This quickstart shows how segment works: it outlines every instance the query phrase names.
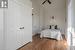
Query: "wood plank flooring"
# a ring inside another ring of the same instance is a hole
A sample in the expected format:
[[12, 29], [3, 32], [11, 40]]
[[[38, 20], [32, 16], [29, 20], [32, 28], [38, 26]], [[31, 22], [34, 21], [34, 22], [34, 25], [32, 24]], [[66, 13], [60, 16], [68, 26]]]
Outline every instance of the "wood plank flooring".
[[35, 35], [37, 36], [33, 36], [33, 42], [32, 42], [20, 49], [18, 50], [67, 50], [67, 44], [66, 40], [64, 40], [58, 41], [45, 38], [40, 39], [39, 35]]

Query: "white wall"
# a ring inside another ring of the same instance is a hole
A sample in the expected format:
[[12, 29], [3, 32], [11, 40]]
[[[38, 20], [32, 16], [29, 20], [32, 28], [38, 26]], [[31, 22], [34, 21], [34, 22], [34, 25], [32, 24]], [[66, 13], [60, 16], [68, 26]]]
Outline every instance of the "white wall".
[[[5, 38], [6, 42], [5, 47], [6, 45], [5, 50], [15, 50], [27, 43], [31, 41], [32, 41], [32, 4], [30, 0], [9, 0], [8, 4], [9, 3], [8, 9], [5, 10]], [[19, 29], [20, 27], [24, 27], [24, 29]]]
[[74, 25], [75, 21], [75, 5], [74, 7], [75, 3], [75, 0], [72, 0], [71, 5], [72, 17], [71, 16], [72, 22], [72, 28], [73, 26], [75, 30], [75, 23]]
[[43, 6], [45, 9], [45, 14], [44, 12], [45, 16], [45, 28], [49, 28], [50, 23], [52, 15], [53, 16], [55, 17], [55, 22], [56, 20], [55, 24], [59, 25], [58, 26], [62, 31], [64, 33], [66, 25], [65, 19], [66, 17], [66, 0], [51, 0], [52, 4], [45, 3]]
[[39, 16], [40, 18], [39, 12], [40, 14], [39, 9], [39, 5], [38, 5], [36, 0], [32, 0], [32, 7], [34, 8], [32, 12], [34, 15], [32, 17], [32, 22], [33, 20], [32, 24], [33, 22], [32, 28], [33, 26], [33, 34], [37, 33], [39, 30], [40, 28], [39, 25], [40, 27], [39, 23], [40, 25], [39, 21], [40, 23]]
[[39, 32], [40, 32], [43, 27], [44, 20], [43, 22], [44, 18], [43, 20], [44, 16], [43, 11], [44, 13], [43, 7], [39, 4], [38, 0], [32, 0], [32, 7], [34, 8], [32, 12], [33, 12], [34, 15], [32, 17], [33, 23], [33, 27], [32, 25], [33, 29], [33, 35], [34, 35]]

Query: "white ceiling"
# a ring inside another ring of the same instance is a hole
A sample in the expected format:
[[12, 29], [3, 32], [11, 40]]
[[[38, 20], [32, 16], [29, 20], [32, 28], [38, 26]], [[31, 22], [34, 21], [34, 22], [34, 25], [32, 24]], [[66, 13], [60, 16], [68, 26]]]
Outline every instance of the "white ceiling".
[[[67, 0], [49, 0], [53, 3], [51, 4], [50, 5], [47, 1], [44, 5], [45, 6], [55, 6], [60, 7], [62, 7], [60, 8], [65, 7], [66, 1]], [[35, 0], [37, 3], [41, 5], [42, 5], [42, 3], [46, 0]], [[33, 1], [34, 1], [34, 0], [33, 0]]]

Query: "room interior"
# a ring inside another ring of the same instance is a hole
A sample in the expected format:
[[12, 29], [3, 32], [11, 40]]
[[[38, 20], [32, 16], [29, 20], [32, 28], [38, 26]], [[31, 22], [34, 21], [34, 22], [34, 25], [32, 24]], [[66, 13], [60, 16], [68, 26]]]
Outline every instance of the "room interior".
[[6, 8], [2, 8], [0, 7], [1, 8], [0, 11], [0, 50], [75, 50], [75, 23], [74, 25], [75, 21], [75, 0], [7, 0], [8, 4], [8, 7]]
[[[66, 14], [66, 1], [65, 0], [61, 1], [63, 0], [50, 0], [51, 2], [51, 3], [50, 5], [47, 1], [45, 4], [41, 4], [45, 1], [43, 0], [39, 1], [41, 0], [36, 1], [38, 0], [32, 0], [32, 9], [33, 7], [32, 11], [33, 15], [32, 16], [32, 21], [33, 25], [32, 23], [33, 34], [34, 36], [37, 32], [38, 33], [43, 29], [47, 29], [51, 26], [49, 25], [57, 25], [58, 29], [60, 29], [62, 32], [62, 34], [65, 34], [66, 30], [65, 32], [66, 28], [66, 22], [67, 24], [66, 19], [67, 21], [66, 17], [67, 19]], [[54, 16], [54, 19], [51, 18]]]
[[[66, 43], [67, 41], [65, 40], [67, 40], [66, 36], [67, 38], [66, 34], [67, 35], [66, 31], [67, 33], [67, 19], [65, 18], [67, 18], [66, 14], [67, 16], [66, 11], [66, 0], [44, 0], [46, 1], [42, 0], [32, 0], [32, 33], [33, 37], [37, 35], [39, 35], [41, 39], [43, 38], [47, 38], [51, 40], [52, 39], [58, 40], [59, 41], [63, 40], [64, 42], [64, 39]], [[60, 41], [59, 43], [61, 43]], [[59, 48], [58, 50], [60, 50]], [[62, 50], [64, 50], [63, 48]], [[67, 46], [67, 43], [66, 44]]]
[[[74, 37], [71, 37], [75, 34], [72, 35], [73, 32], [74, 34], [74, 29], [70, 27], [72, 26], [71, 23], [72, 25], [71, 21], [72, 23], [71, 14], [71, 10], [73, 10], [69, 8], [71, 8], [71, 6], [67, 4], [71, 4], [71, 0], [67, 1], [69, 0], [32, 0], [32, 43], [30, 43], [26, 46], [21, 49], [21, 50], [25, 49], [29, 50], [30, 47], [31, 49], [32, 50], [74, 50], [74, 47], [71, 48], [72, 45], [74, 45]], [[68, 5], [68, 9], [67, 7]]]

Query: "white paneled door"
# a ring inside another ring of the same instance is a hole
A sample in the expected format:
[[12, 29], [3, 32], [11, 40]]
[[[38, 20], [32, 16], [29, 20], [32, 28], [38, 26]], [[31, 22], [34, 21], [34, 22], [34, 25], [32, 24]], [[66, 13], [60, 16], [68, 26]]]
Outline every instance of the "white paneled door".
[[[27, 0], [26, 4], [25, 2], [23, 3], [22, 4], [23, 0], [22, 2], [10, 0], [8, 3], [9, 3], [8, 9], [5, 10], [5, 20], [6, 26], [5, 24], [6, 37], [5, 35], [6, 39], [6, 46], [5, 50], [15, 50], [27, 43], [31, 41], [32, 41], [32, 5], [30, 0]], [[28, 2], [28, 3], [27, 4], [27, 2]], [[24, 3], [25, 3], [25, 4], [24, 5]]]
[[0, 50], [3, 50], [3, 46], [4, 42], [3, 44], [4, 39], [3, 34], [3, 9], [0, 8]]

